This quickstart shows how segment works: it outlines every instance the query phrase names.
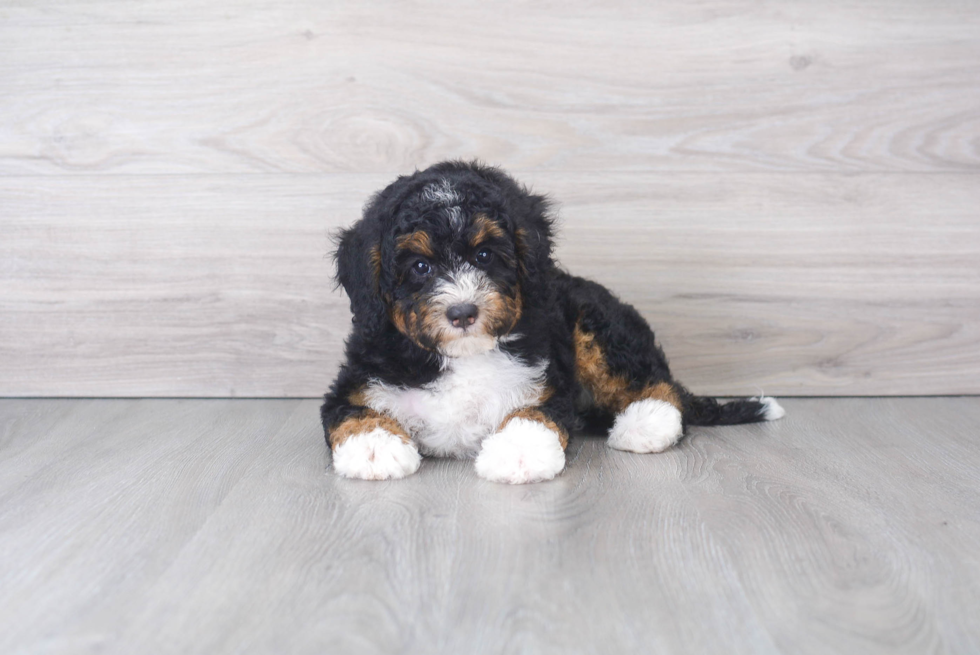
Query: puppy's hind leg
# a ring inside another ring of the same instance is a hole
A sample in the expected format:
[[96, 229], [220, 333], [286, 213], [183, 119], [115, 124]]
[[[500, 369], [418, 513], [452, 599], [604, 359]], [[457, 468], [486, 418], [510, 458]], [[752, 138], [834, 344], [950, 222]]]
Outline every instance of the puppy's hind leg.
[[659, 380], [648, 373], [630, 371], [628, 366], [613, 370], [603, 347], [598, 343], [596, 336], [577, 326], [575, 335], [578, 380], [589, 393], [596, 407], [614, 416], [614, 422], [610, 430], [608, 444], [612, 448], [642, 453], [660, 452], [676, 444], [683, 434], [682, 398], [685, 392], [662, 373]]
[[632, 400], [616, 415], [614, 423], [609, 433], [608, 445], [614, 449], [643, 453], [661, 452], [674, 445], [680, 440], [684, 432], [682, 413], [675, 403], [669, 399], [676, 395], [670, 391], [662, 395], [654, 391], [660, 386], [669, 387], [668, 383], [664, 382], [645, 390], [652, 393]]
[[580, 278], [567, 278], [570, 311], [575, 318], [573, 326], [576, 378], [591, 400], [594, 409], [614, 420], [607, 445], [617, 449], [643, 453], [664, 451], [679, 441], [684, 432], [683, 399], [689, 394], [672, 380], [665, 356], [655, 341], [654, 334], [646, 322], [633, 307], [621, 302], [600, 285]]
[[587, 280], [566, 276], [559, 279], [565, 300], [565, 317], [573, 331], [576, 379], [591, 399], [594, 410], [613, 421], [608, 443], [613, 448], [638, 452], [659, 452], [677, 443], [683, 435], [686, 425], [726, 425], [778, 419], [784, 415], [782, 407], [772, 398], [737, 400], [722, 405], [713, 399], [695, 396], [672, 378], [666, 359], [647, 323], [633, 307], [621, 302], [602, 286]]

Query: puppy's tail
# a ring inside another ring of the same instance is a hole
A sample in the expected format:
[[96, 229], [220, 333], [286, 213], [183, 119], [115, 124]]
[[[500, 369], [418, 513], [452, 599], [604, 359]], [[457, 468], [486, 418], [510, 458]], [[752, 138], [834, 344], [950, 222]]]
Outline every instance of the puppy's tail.
[[709, 426], [722, 425], [730, 425], [775, 420], [781, 418], [785, 415], [785, 411], [774, 398], [761, 396], [756, 398], [731, 401], [723, 404], [712, 398], [689, 395], [683, 401], [683, 417], [686, 423], [693, 425]]

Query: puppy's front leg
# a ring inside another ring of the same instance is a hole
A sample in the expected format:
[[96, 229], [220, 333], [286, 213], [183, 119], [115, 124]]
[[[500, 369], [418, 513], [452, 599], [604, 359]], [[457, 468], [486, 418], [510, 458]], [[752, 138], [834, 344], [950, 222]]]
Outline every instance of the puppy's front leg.
[[333, 466], [336, 472], [344, 477], [371, 480], [380, 480], [401, 478], [416, 472], [420, 466], [421, 458], [416, 446], [398, 422], [371, 409], [363, 409], [340, 422], [329, 430], [329, 440], [333, 455]]
[[565, 448], [568, 442], [567, 430], [551, 419], [541, 408], [526, 408], [511, 414], [504, 420], [496, 433], [484, 440], [475, 463], [476, 473], [489, 481], [519, 484], [550, 480], [563, 470], [565, 463]]

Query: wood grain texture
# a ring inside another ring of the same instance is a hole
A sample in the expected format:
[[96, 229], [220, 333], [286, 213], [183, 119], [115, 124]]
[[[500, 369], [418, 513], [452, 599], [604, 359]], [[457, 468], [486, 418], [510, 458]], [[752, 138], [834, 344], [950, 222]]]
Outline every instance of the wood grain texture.
[[217, 653], [452, 653], [543, 652], [588, 653], [968, 653], [980, 650], [980, 566], [975, 553], [980, 537], [980, 456], [975, 448], [980, 402], [977, 398], [787, 400], [787, 418], [765, 425], [697, 429], [679, 447], [655, 456], [609, 451], [601, 438], [578, 435], [570, 445], [568, 470], [555, 481], [516, 488], [477, 479], [469, 462], [426, 459], [418, 475], [388, 484], [344, 480], [333, 475], [317, 421], [317, 401], [0, 400], [0, 650], [6, 653]]
[[[980, 392], [980, 307], [976, 293], [980, 279], [980, 189], [971, 176], [802, 175], [596, 174], [527, 173], [519, 176], [556, 199], [562, 224], [557, 255], [570, 271], [599, 280], [639, 308], [655, 328], [679, 379], [701, 394], [923, 394]], [[0, 253], [0, 395], [316, 397], [331, 382], [350, 323], [346, 297], [333, 290], [330, 231], [356, 220], [363, 199], [387, 180], [377, 175], [249, 176], [168, 176], [164, 187], [155, 176], [0, 178], [0, 204], [9, 212]]]
[[567, 269], [599, 279], [641, 309], [655, 327], [681, 380], [704, 394], [980, 394], [980, 235], [980, 12], [967, 0], [837, 0], [822, 3], [727, 0], [696, 2], [470, 2], [340, 3], [303, 0], [127, 3], [110, 0], [0, 2], [0, 396], [314, 396], [323, 393], [336, 366], [349, 321], [344, 299], [331, 293], [328, 231], [354, 221], [368, 195], [398, 175], [446, 158], [481, 158], [510, 170], [560, 202], [565, 231], [558, 251]]
[[48, 1], [3, 5], [0, 39], [0, 173], [64, 173], [401, 172], [445, 158], [479, 156], [511, 168], [556, 170], [845, 171], [977, 171], [980, 166], [980, 15], [971, 1], [949, 0], [924, 5], [916, 0], [818, 3], [727, 0], [684, 2], [451, 3], [411, 2], [318, 3], [301, 0], [198, 3], [180, 0], [135, 5], [101, 0], [66, 3]]

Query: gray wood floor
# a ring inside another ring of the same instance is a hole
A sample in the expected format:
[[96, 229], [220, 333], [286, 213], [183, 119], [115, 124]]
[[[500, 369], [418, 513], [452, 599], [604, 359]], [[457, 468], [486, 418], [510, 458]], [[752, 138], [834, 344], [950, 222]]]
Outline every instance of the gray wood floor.
[[774, 424], [697, 430], [677, 449], [652, 457], [612, 451], [594, 436], [574, 439], [566, 473], [554, 482], [522, 487], [499, 486], [477, 479], [468, 462], [427, 460], [418, 475], [402, 481], [380, 483], [340, 480], [329, 471], [313, 400], [0, 400], [0, 652], [7, 653], [376, 653], [649, 653], [980, 653], [980, 398], [786, 399], [787, 418]]

